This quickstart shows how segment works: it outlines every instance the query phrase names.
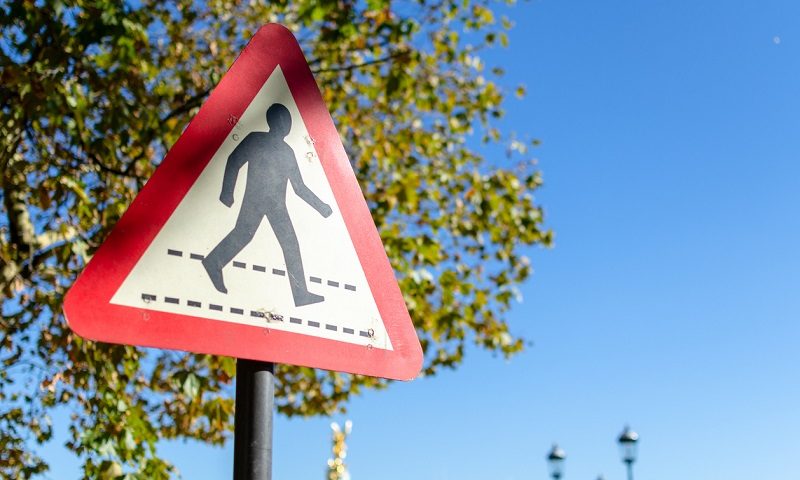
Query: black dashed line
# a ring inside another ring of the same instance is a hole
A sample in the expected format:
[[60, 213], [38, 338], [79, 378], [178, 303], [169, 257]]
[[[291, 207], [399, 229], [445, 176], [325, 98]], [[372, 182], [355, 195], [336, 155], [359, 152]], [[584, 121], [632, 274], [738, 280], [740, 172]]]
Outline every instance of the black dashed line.
[[[283, 315], [266, 313], [262, 311], [250, 310], [250, 316], [258, 318], [267, 318], [270, 320], [283, 322], [285, 317]], [[331, 324], [323, 324], [326, 330], [337, 332], [341, 330], [345, 334], [353, 335], [357, 331], [352, 328], [345, 327], [341, 327]], [[180, 300], [176, 297], [168, 297], [164, 296], [164, 303], [180, 305]], [[149, 293], [142, 293], [141, 298], [146, 301], [153, 301], [157, 300], [157, 296]], [[224, 310], [223, 306], [218, 304], [208, 303], [208, 309], [221, 312]], [[187, 305], [191, 307], [202, 308], [202, 302], [194, 300], [187, 300]], [[245, 311], [243, 308], [230, 307], [230, 312], [239, 315], [244, 315]], [[289, 322], [293, 324], [302, 325], [304, 320], [296, 317], [289, 317]], [[320, 322], [308, 320], [307, 323], [308, 327], [321, 328]], [[370, 338], [372, 337], [369, 331], [358, 331], [360, 336]], [[338, 287], [338, 282], [334, 282]], [[313, 279], [318, 277], [310, 277]], [[333, 281], [328, 281], [329, 284]]]
[[[355, 285], [347, 284], [332, 280], [328, 280], [326, 285], [339, 288], [342, 284], [345, 290], [356, 292], [357, 289]], [[196, 253], [187, 252], [191, 260], [204, 260], [206, 255]], [[167, 253], [172, 256], [183, 257], [184, 252], [181, 250], [171, 249], [167, 249]], [[252, 270], [255, 271], [264, 273], [268, 270], [266, 266], [252, 264]], [[238, 268], [246, 269], [247, 265], [246, 262], [232, 261], [233, 267]], [[272, 268], [272, 274], [280, 276], [286, 276], [286, 271], [281, 269]], [[323, 284], [323, 279], [319, 277], [311, 276], [309, 278], [312, 283]], [[156, 300], [155, 298], [151, 298], [147, 297], [151, 300]]]

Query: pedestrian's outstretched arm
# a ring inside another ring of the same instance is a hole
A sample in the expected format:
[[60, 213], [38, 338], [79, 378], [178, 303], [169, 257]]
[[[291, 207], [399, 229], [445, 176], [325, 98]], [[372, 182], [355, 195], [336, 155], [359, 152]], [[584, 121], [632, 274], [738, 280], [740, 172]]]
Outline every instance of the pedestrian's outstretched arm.
[[220, 197], [220, 201], [228, 207], [232, 206], [234, 200], [233, 196], [238, 173], [248, 158], [247, 151], [248, 149], [246, 145], [250, 137], [248, 136], [236, 147], [229, 157], [225, 169]]
[[296, 166], [291, 171], [289, 179], [296, 194], [324, 217], [328, 217], [332, 212], [331, 207], [316, 196], [307, 186], [304, 182], [299, 170]]

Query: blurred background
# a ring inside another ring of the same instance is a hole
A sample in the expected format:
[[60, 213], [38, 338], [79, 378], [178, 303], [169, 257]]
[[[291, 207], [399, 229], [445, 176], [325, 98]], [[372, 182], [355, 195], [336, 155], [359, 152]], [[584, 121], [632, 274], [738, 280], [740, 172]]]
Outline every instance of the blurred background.
[[[546, 458], [555, 442], [566, 452], [562, 479], [626, 479], [617, 441], [626, 424], [640, 435], [633, 478], [649, 480], [795, 478], [800, 470], [800, 381], [800, 254], [800, 3], [790, 0], [732, 1], [540, 0], [496, 9], [515, 20], [508, 48], [488, 50], [483, 56], [487, 66], [503, 66], [507, 88], [524, 83], [528, 93], [523, 100], [509, 100], [501, 128], [543, 142], [534, 151], [545, 182], [536, 197], [546, 211], [546, 224], [556, 232], [554, 249], [529, 249], [536, 274], [521, 286], [522, 302], [514, 304], [508, 316], [512, 331], [531, 342], [524, 352], [507, 360], [470, 346], [460, 369], [358, 395], [334, 421], [353, 421], [346, 462], [352, 479], [491, 479], [514, 480], [550, 478]], [[289, 419], [278, 417], [275, 432], [274, 479], [323, 479], [330, 454], [331, 418]], [[174, 462], [186, 479], [230, 478], [232, 443], [221, 448], [180, 441], [161, 442], [159, 452]], [[54, 466], [49, 478], [75, 478], [80, 464], [54, 441], [44, 453]], [[67, 436], [56, 420], [56, 439]]]

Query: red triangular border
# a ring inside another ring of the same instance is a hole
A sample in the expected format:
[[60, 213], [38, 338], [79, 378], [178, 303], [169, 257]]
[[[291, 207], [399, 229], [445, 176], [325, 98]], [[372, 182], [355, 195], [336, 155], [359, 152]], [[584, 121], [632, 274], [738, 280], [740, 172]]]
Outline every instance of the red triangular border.
[[[261, 28], [245, 48], [92, 259], [64, 299], [64, 313], [71, 328], [82, 337], [106, 342], [182, 350], [304, 366], [403, 380], [413, 379], [419, 372], [423, 361], [421, 347], [380, 238], [337, 131], [299, 45], [291, 32], [280, 24], [270, 24]], [[233, 127], [228, 121], [231, 115], [239, 118], [279, 64], [309, 133], [315, 140], [315, 147], [365, 274], [394, 350], [390, 351], [289, 332], [196, 317], [110, 304], [110, 300], [202, 172]]]

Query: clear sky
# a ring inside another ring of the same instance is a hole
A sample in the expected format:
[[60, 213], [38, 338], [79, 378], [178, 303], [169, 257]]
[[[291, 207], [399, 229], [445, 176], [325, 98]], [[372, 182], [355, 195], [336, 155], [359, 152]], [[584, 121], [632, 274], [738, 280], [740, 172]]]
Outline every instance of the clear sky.
[[[624, 479], [615, 439], [627, 422], [642, 436], [634, 478], [653, 480], [796, 478], [800, 469], [800, 254], [800, 3], [795, 0], [724, 1], [720, 0], [543, 0], [520, 4], [511, 11], [517, 23], [509, 49], [491, 52], [486, 61], [506, 67], [508, 87], [525, 82], [530, 93], [523, 101], [510, 101], [504, 128], [540, 138], [544, 144], [536, 151], [546, 184], [538, 196], [557, 235], [555, 249], [531, 251], [537, 273], [522, 289], [525, 299], [508, 315], [514, 330], [535, 344], [509, 362], [472, 349], [460, 370], [366, 394], [351, 403], [346, 417], [354, 422], [347, 459], [354, 480], [547, 479], [545, 455], [555, 440], [567, 451], [565, 480]], [[329, 419], [279, 420], [275, 432], [274, 479], [322, 479], [329, 452]], [[231, 478], [232, 450], [178, 443], [162, 447], [189, 480]], [[61, 457], [50, 477], [71, 479], [75, 463]]]

